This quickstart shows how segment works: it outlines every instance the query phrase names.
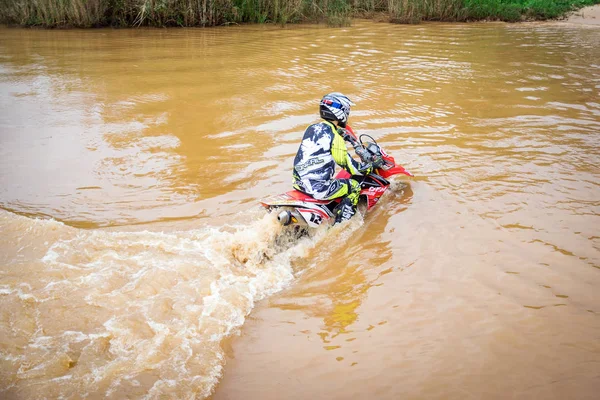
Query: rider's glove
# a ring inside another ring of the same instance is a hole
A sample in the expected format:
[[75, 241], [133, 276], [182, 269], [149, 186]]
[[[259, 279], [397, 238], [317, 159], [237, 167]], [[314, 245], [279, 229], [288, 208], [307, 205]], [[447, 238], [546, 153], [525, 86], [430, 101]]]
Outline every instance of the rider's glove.
[[380, 168], [384, 165], [384, 161], [381, 155], [373, 155], [372, 158], [372, 163], [374, 168]]
[[373, 158], [371, 154], [366, 148], [361, 145], [357, 145], [359, 146], [355, 146], [355, 150], [356, 154], [360, 157], [363, 162], [367, 163], [371, 163], [373, 160]]

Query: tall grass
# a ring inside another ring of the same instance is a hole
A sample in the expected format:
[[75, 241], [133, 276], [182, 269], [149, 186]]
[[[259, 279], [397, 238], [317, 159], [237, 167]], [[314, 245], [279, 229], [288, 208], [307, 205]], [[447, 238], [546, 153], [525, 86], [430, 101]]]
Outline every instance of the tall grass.
[[557, 18], [572, 10], [588, 5], [600, 3], [600, 0], [0, 0], [0, 22], [25, 26], [62, 27], [127, 26], [211, 26], [235, 23], [274, 23], [283, 25], [302, 21], [325, 22], [333, 26], [349, 26], [352, 15], [371, 16], [387, 13], [390, 21], [401, 23], [417, 23], [424, 20], [443, 21], [463, 21], [487, 19], [510, 21]]
[[351, 15], [351, 4], [346, 0], [0, 0], [0, 22], [25, 26], [67, 27], [122, 26], [213, 26], [235, 23], [274, 23], [283, 24], [308, 20], [318, 22], [325, 21], [332, 25], [340, 26], [349, 24]]
[[0, 20], [7, 23], [15, 23], [19, 25], [26, 26], [41, 25], [46, 27], [67, 26], [76, 26], [87, 27], [103, 25], [104, 21], [104, 17], [110, 5], [108, 1], [104, 0], [0, 0]]
[[392, 22], [403, 23], [417, 23], [424, 20], [451, 21], [463, 20], [465, 15], [464, 4], [464, 0], [388, 0], [388, 8], [390, 16]]

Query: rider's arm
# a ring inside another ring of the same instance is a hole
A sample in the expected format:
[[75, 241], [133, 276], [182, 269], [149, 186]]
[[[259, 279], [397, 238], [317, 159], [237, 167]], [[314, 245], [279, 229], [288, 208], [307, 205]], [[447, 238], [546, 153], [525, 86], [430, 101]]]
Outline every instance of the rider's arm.
[[334, 161], [341, 167], [347, 171], [352, 175], [356, 175], [360, 174], [360, 166], [357, 161], [352, 158], [348, 152], [346, 145], [344, 141], [340, 135], [334, 133], [331, 147], [331, 151]]
[[359, 172], [364, 175], [371, 173], [373, 166], [373, 157], [365, 148], [356, 138], [354, 134], [351, 130], [349, 131], [344, 128], [338, 128], [337, 132], [344, 140], [348, 142], [353, 146], [356, 153], [360, 158], [362, 162], [358, 167]]

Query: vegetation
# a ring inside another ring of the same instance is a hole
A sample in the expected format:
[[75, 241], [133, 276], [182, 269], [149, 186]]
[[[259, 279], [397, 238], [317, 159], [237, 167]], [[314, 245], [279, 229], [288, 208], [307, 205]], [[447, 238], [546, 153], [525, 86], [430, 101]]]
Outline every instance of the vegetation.
[[600, 3], [598, 0], [490, 0], [465, 0], [464, 4], [466, 11], [465, 17], [467, 20], [490, 19], [507, 21], [512, 22], [519, 21], [523, 19], [530, 20], [539, 20], [559, 18], [569, 12], [586, 6]]
[[492, 20], [512, 21], [558, 18], [571, 11], [587, 5], [598, 4], [600, 0], [0, 0], [0, 22], [25, 26], [60, 27], [131, 26], [211, 26], [235, 23], [273, 23], [282, 24], [305, 21], [317, 22], [324, 21], [333, 26], [349, 25], [351, 17], [357, 15], [363, 16], [386, 15], [391, 22], [406, 23], [417, 23], [424, 20], [441, 21], [459, 21]]
[[465, 0], [388, 0], [388, 9], [391, 21], [399, 23], [417, 23], [424, 20], [453, 21], [465, 21]]

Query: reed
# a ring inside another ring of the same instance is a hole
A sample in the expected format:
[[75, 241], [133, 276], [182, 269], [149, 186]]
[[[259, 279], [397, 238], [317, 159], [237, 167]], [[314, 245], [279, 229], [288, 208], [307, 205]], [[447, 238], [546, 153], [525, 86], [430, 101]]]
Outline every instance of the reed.
[[0, 0], [0, 21], [7, 23], [15, 23], [19, 25], [26, 26], [39, 25], [47, 27], [70, 26], [90, 27], [103, 25], [105, 21], [104, 18], [110, 4], [105, 0]]
[[384, 12], [390, 21], [401, 23], [417, 23], [423, 21], [466, 21], [486, 19], [510, 21], [557, 18], [572, 10], [588, 5], [600, 3], [600, 0], [0, 0], [0, 22], [25, 26], [59, 27], [132, 26], [211, 26], [235, 23], [274, 23], [283, 25], [302, 21], [325, 22], [332, 26], [349, 26], [352, 17], [357, 16], [377, 18]]
[[466, 14], [464, 7], [464, 0], [388, 0], [388, 8], [391, 21], [399, 23], [417, 23], [424, 20], [435, 21], [454, 21], [463, 20]]

